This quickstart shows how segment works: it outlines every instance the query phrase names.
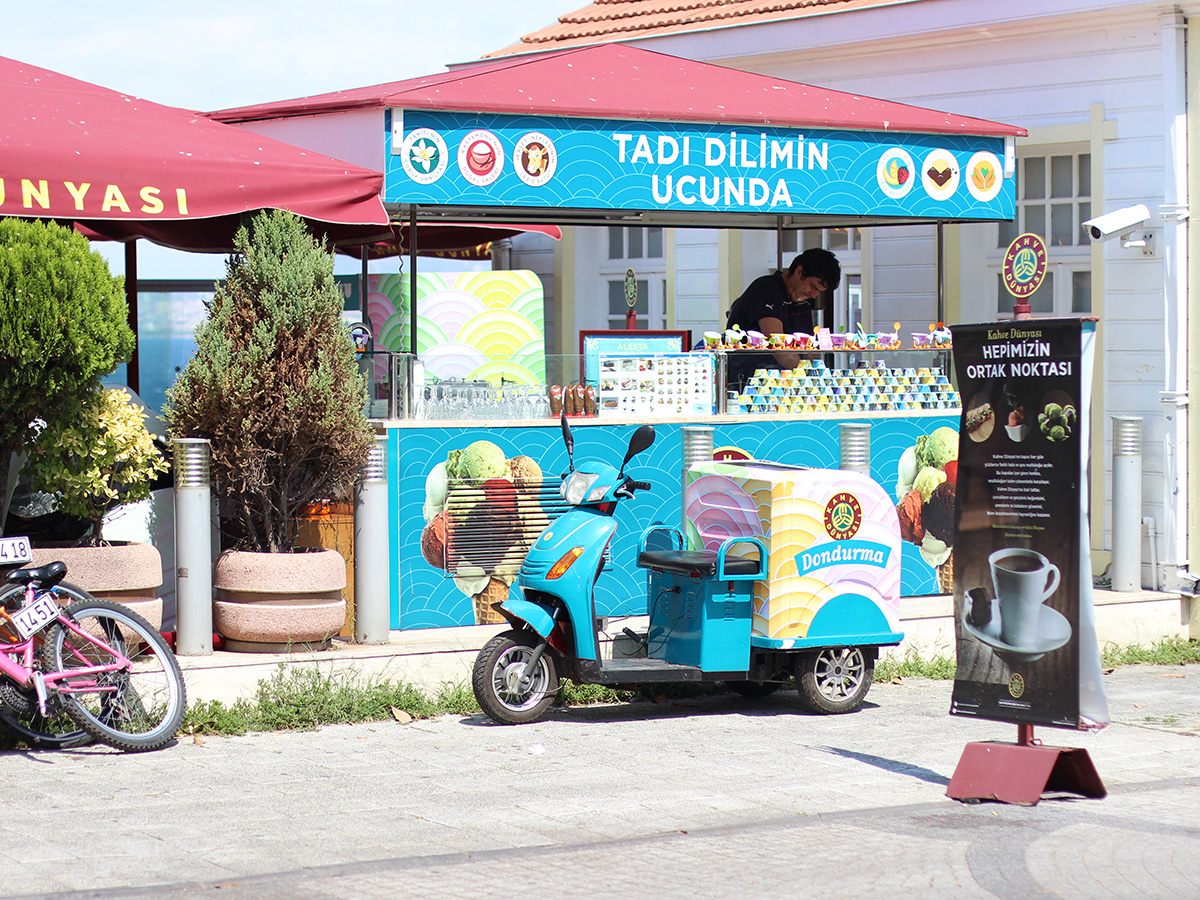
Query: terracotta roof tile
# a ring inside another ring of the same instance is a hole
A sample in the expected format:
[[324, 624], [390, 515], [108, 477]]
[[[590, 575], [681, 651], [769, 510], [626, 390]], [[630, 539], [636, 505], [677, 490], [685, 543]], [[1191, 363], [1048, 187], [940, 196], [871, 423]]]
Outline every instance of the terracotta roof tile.
[[559, 17], [557, 23], [523, 36], [517, 44], [486, 54], [486, 58], [614, 41], [620, 41], [692, 31], [751, 24], [898, 4], [913, 0], [597, 0], [591, 4]]

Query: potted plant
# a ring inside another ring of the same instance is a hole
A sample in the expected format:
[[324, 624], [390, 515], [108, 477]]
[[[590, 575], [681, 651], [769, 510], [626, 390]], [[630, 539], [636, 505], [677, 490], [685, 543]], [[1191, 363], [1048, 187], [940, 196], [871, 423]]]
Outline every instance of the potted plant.
[[110, 275], [104, 257], [90, 250], [86, 238], [53, 222], [0, 217], [0, 333], [0, 490], [0, 528], [6, 519], [15, 478], [10, 478], [12, 459], [35, 434], [35, 422], [51, 423], [73, 416], [102, 377], [130, 358], [135, 338], [130, 328], [122, 278]]
[[58, 559], [66, 562], [72, 582], [94, 594], [127, 604], [156, 628], [162, 628], [163, 604], [159, 592], [163, 582], [161, 555], [152, 544], [143, 542], [108, 542], [102, 539], [102, 524], [106, 515], [118, 507], [148, 498], [159, 476], [168, 470], [167, 462], [146, 427], [144, 410], [131, 404], [131, 395], [119, 388], [87, 390], [74, 415], [45, 422], [30, 443], [26, 469], [31, 472], [33, 489], [53, 494], [60, 512], [87, 523], [88, 528], [76, 546], [35, 548], [34, 563], [43, 564]]
[[196, 329], [197, 350], [168, 393], [165, 412], [171, 437], [207, 438], [211, 443], [211, 477], [219, 508], [223, 552], [216, 563], [214, 625], [230, 649], [259, 650], [321, 646], [344, 626], [345, 561], [335, 550], [313, 551], [295, 547], [299, 521], [314, 502], [347, 498], [365, 463], [375, 436], [365, 415], [366, 383], [358, 369], [352, 338], [341, 317], [344, 302], [333, 278], [333, 257], [293, 213], [263, 210], [237, 233], [225, 281], [216, 288], [207, 319]]

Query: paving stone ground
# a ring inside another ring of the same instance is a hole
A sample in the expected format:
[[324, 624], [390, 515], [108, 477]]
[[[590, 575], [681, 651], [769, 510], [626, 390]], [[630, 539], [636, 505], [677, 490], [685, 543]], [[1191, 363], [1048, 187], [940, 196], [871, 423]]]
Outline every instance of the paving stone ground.
[[0, 753], [5, 815], [0, 828], [0, 895], [10, 897], [219, 898], [223, 900], [507, 897], [538, 890], [560, 897], [747, 898], [803, 897], [1200, 898], [1200, 667], [1123, 667], [1105, 677], [1114, 724], [1097, 735], [1037, 728], [1042, 742], [1086, 749], [1110, 793], [1102, 800], [1047, 795], [1036, 807], [950, 801], [944, 793], [966, 742], [1015, 739], [1016, 725], [949, 717], [950, 683], [918, 679], [874, 686], [861, 711], [826, 718], [799, 712], [794, 691], [755, 701], [731, 696], [662, 704], [641, 703], [554, 711], [542, 722], [516, 727], [494, 726], [480, 715], [226, 738], [185, 739], [157, 753], [123, 754], [107, 749]]

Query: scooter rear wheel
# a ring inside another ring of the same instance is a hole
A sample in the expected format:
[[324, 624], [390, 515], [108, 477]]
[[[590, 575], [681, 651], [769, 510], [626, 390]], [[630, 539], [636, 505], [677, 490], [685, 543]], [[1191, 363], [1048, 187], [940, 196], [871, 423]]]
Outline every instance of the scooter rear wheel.
[[499, 724], [520, 724], [534, 721], [541, 717], [553, 702], [558, 688], [558, 678], [552, 654], [546, 651], [539, 659], [529, 685], [521, 685], [527, 666], [540, 639], [527, 632], [511, 630], [494, 637], [481, 649], [473, 668], [472, 685], [476, 699], [484, 713]]
[[796, 681], [801, 702], [810, 711], [824, 714], [849, 712], [860, 705], [868, 692], [873, 678], [874, 659], [872, 654], [857, 647], [827, 648], [804, 654], [798, 664]]

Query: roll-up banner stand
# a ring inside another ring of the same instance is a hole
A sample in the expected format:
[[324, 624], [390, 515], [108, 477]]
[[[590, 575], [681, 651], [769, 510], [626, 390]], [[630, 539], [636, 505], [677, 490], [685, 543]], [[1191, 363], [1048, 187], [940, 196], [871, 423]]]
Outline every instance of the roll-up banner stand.
[[1033, 741], [1033, 725], [1096, 731], [1109, 723], [1094, 624], [1088, 506], [1091, 389], [1095, 319], [1063, 318], [953, 326], [954, 363], [963, 404], [957, 477], [954, 595], [957, 663], [950, 714], [1018, 724], [1018, 743], [968, 743], [946, 793], [954, 799], [991, 799], [1032, 806], [1047, 789], [1100, 797], [1106, 793], [1085, 749], [1047, 747]]

